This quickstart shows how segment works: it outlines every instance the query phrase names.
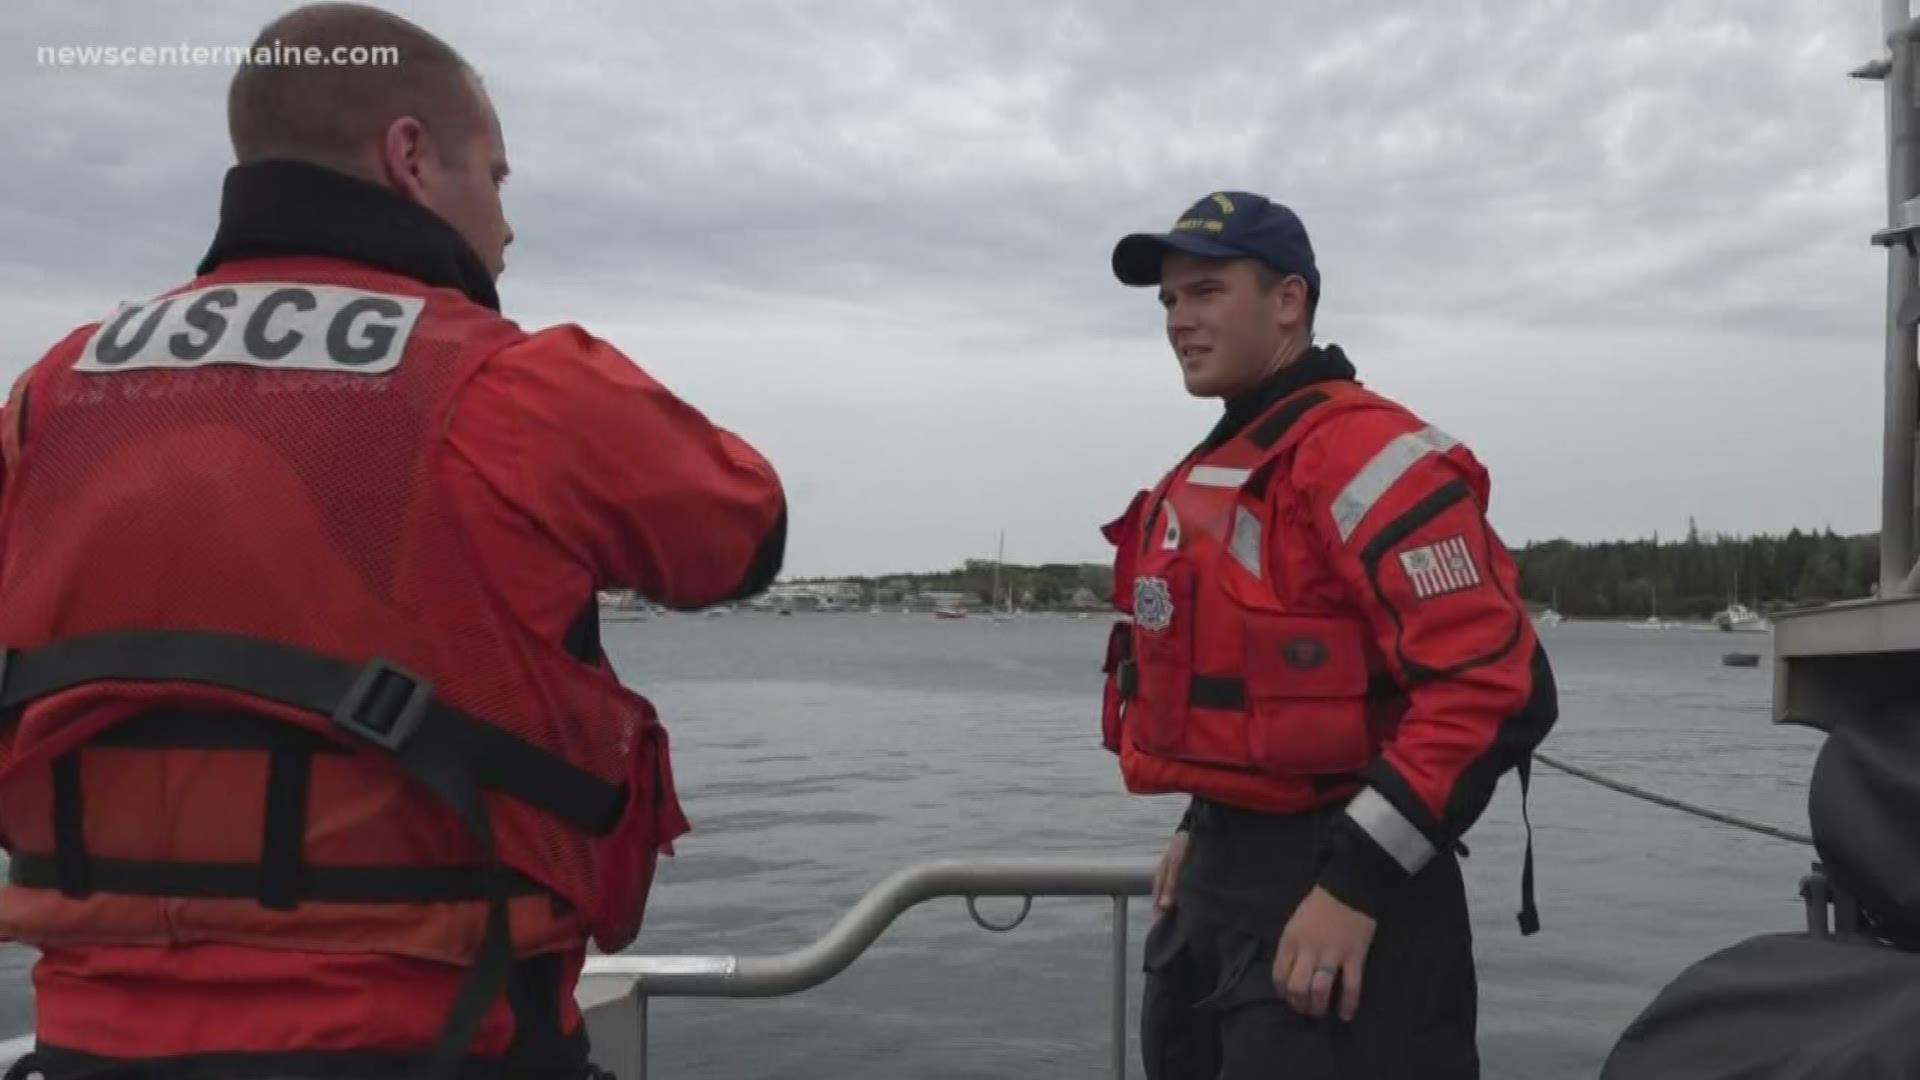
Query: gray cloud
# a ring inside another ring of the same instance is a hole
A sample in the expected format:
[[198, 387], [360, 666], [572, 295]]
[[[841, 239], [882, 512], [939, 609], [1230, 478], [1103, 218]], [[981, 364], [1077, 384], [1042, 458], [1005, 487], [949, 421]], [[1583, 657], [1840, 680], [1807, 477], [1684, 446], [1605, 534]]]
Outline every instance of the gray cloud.
[[[1877, 525], [1879, 332], [1884, 261], [1865, 239], [1884, 219], [1879, 92], [1844, 75], [1876, 52], [1875, 5], [1811, 0], [1460, 3], [1444, 10], [1230, 0], [1199, 4], [826, 1], [781, 3], [568, 4], [510, 12], [445, 3], [393, 5], [446, 37], [481, 68], [503, 118], [515, 171], [507, 201], [518, 234], [501, 291], [523, 322], [576, 321], [607, 337], [706, 411], [766, 447], [794, 489], [793, 570], [833, 572], [936, 566], [987, 554], [1004, 526], [1011, 559], [1103, 558], [1097, 527], [1205, 431], [1216, 407], [1181, 392], [1150, 296], [1112, 283], [1107, 254], [1121, 232], [1164, 226], [1195, 197], [1220, 187], [1261, 189], [1299, 208], [1313, 233], [1326, 280], [1321, 336], [1345, 345], [1368, 379], [1473, 444], [1495, 472], [1496, 521], [1510, 540], [1680, 532], [1689, 514], [1722, 531]], [[241, 44], [280, 8], [229, 1], [13, 11], [0, 97], [15, 104], [13, 169], [0, 178], [0, 334], [13, 374], [74, 323], [188, 274], [213, 225], [226, 152], [221, 67], [46, 67], [33, 58], [37, 44]]]

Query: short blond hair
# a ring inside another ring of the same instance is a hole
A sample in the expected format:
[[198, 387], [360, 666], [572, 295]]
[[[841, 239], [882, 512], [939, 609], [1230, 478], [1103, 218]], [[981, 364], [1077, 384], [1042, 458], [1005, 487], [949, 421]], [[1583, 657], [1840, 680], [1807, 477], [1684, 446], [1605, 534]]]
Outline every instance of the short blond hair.
[[337, 47], [368, 48], [370, 56], [394, 58], [361, 64], [247, 63], [241, 66], [229, 86], [227, 122], [236, 159], [240, 165], [271, 158], [296, 160], [354, 171], [394, 121], [409, 116], [421, 121], [441, 157], [458, 160], [486, 124], [476, 93], [477, 73], [450, 45], [412, 22], [384, 10], [360, 3], [322, 2], [301, 6], [271, 21], [258, 34], [252, 51], [284, 54], [317, 46], [326, 57]]

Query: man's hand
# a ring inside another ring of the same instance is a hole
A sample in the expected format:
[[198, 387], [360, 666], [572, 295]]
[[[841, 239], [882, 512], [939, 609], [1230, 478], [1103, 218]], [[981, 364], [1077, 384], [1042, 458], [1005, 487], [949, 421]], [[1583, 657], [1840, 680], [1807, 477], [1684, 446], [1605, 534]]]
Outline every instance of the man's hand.
[[1172, 837], [1154, 876], [1152, 889], [1155, 911], [1163, 914], [1172, 910], [1176, 904], [1174, 899], [1180, 871], [1188, 846], [1189, 834], [1184, 831], [1177, 831]]
[[1326, 1014], [1337, 977], [1341, 987], [1340, 1018], [1351, 1021], [1359, 1005], [1363, 969], [1375, 928], [1375, 920], [1347, 906], [1317, 885], [1295, 910], [1281, 936], [1272, 970], [1275, 987], [1295, 1011], [1318, 1018]]

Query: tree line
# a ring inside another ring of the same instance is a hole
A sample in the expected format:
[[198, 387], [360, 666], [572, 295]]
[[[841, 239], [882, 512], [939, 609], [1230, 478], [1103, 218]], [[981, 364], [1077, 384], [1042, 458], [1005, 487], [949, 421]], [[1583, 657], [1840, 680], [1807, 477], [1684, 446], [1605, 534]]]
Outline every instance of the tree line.
[[[1064, 609], [1072, 607], [1075, 596], [1084, 588], [1104, 607], [1111, 601], [1113, 568], [1102, 564], [1051, 563], [1038, 565], [1002, 564], [996, 577], [994, 561], [970, 559], [958, 568], [929, 572], [906, 572], [836, 579], [861, 583], [865, 602], [893, 602], [903, 595], [933, 592], [970, 593], [983, 603], [996, 606], [1010, 594], [1015, 605], [1031, 610]], [[823, 579], [792, 579], [797, 584]]]
[[1828, 530], [1745, 537], [1703, 536], [1691, 523], [1685, 540], [1664, 542], [1656, 534], [1652, 539], [1582, 543], [1560, 540], [1530, 544], [1513, 551], [1524, 597], [1536, 605], [1552, 604], [1563, 615], [1592, 618], [1709, 617], [1736, 600], [1760, 612], [1870, 596], [1879, 575], [1878, 534], [1840, 536]]
[[[1510, 551], [1520, 571], [1521, 595], [1536, 608], [1552, 604], [1564, 616], [1593, 618], [1709, 618], [1735, 600], [1762, 612], [1869, 596], [1878, 578], [1878, 534], [1842, 536], [1828, 530], [1742, 537], [1702, 534], [1691, 523], [1685, 540], [1663, 541], [1657, 534], [1649, 539], [1591, 542], [1560, 540], [1532, 543]], [[1070, 609], [1079, 590], [1086, 589], [1104, 606], [1111, 603], [1112, 566], [1092, 563], [1005, 564], [999, 567], [997, 595], [994, 562], [970, 559], [959, 567], [943, 571], [894, 573], [847, 579], [862, 582], [867, 602], [899, 599], [900, 594], [932, 592], [971, 593], [985, 603], [997, 605], [1010, 591], [1016, 605], [1031, 609]]]

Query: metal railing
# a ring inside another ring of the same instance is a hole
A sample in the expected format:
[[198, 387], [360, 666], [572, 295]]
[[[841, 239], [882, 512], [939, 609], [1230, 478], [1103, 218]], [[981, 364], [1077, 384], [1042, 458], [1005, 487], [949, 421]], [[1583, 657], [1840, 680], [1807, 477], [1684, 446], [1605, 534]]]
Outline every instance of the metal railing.
[[[769, 957], [616, 955], [588, 958], [584, 976], [631, 978], [627, 994], [633, 1001], [636, 1028], [631, 1075], [645, 1080], [648, 1074], [648, 1001], [655, 997], [766, 997], [791, 995], [821, 984], [849, 967], [899, 915], [922, 902], [945, 897], [964, 897], [974, 922], [991, 931], [1008, 932], [1025, 921], [1035, 897], [1108, 897], [1112, 899], [1111, 946], [1111, 1064], [1115, 1078], [1126, 1078], [1127, 1018], [1128, 898], [1150, 894], [1153, 867], [1138, 864], [1039, 858], [928, 862], [897, 872], [867, 892], [823, 937], [795, 951]], [[1008, 922], [992, 923], [981, 915], [975, 902], [983, 897], [1017, 897], [1023, 901], [1019, 913]]]
[[[770, 997], [794, 994], [819, 985], [848, 968], [904, 911], [935, 898], [964, 897], [973, 920], [988, 931], [1008, 932], [1026, 921], [1034, 897], [1108, 897], [1112, 899], [1111, 950], [1111, 1062], [1114, 1077], [1125, 1080], [1127, 1051], [1128, 898], [1150, 894], [1153, 866], [1072, 859], [1017, 858], [922, 863], [893, 874], [869, 891], [822, 937], [797, 951], [766, 957], [711, 955], [677, 956], [623, 955], [588, 957], [583, 977], [630, 979], [625, 995], [633, 1002], [635, 1026], [630, 1075], [644, 1079], [648, 1070], [647, 1002], [653, 997]], [[982, 916], [975, 902], [986, 897], [1014, 897], [1022, 900], [1019, 913], [1006, 922], [993, 922]], [[0, 1072], [34, 1047], [31, 1034], [0, 1041]]]

